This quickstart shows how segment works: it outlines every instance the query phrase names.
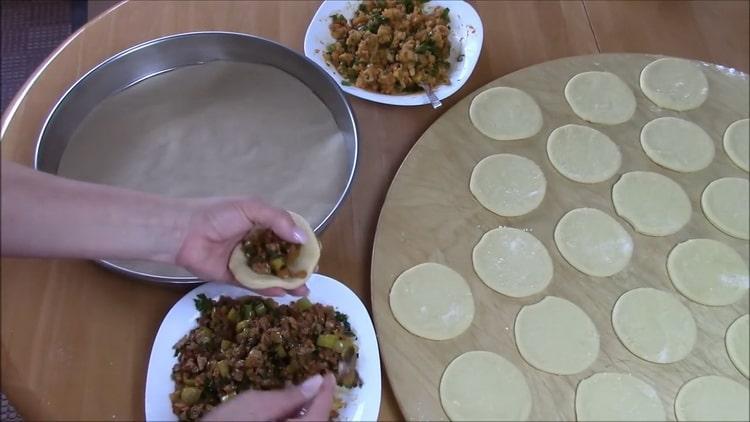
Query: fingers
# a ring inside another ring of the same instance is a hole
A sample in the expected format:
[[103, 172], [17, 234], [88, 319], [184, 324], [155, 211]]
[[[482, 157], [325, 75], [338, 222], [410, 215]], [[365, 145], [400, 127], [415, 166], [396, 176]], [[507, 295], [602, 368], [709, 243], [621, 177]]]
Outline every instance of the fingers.
[[245, 392], [238, 395], [233, 399], [218, 406], [204, 417], [203, 421], [236, 421], [259, 420], [265, 421], [282, 419], [295, 412], [311, 399], [316, 398], [324, 383], [323, 377], [319, 375], [314, 375], [298, 386], [290, 386], [283, 390], [261, 391], [254, 390]]
[[325, 377], [317, 395], [309, 405], [307, 413], [299, 419], [290, 419], [290, 421], [328, 421], [333, 403], [334, 394], [336, 387], [336, 382], [334, 376], [329, 373]]
[[267, 205], [260, 201], [243, 201], [239, 203], [239, 207], [247, 219], [250, 224], [257, 224], [272, 229], [279, 237], [290, 242], [297, 243], [303, 243], [308, 240], [304, 231], [296, 225], [290, 214], [285, 210]]
[[273, 288], [259, 289], [254, 289], [253, 291], [261, 295], [266, 296], [276, 297], [285, 295], [286, 293], [287, 292], [283, 289], [278, 287], [271, 287]]
[[306, 285], [302, 285], [302, 286], [296, 288], [288, 291], [288, 293], [294, 296], [307, 296], [310, 292], [308, 287]]

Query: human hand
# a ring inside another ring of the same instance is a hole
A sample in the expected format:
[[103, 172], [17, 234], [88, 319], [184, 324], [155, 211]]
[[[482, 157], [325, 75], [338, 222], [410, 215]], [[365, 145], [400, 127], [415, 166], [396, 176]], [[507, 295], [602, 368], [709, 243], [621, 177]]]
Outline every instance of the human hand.
[[[296, 243], [307, 242], [305, 232], [296, 226], [289, 213], [281, 209], [273, 207], [259, 200], [236, 198], [212, 198], [208, 199], [186, 199], [183, 206], [189, 214], [183, 240], [175, 259], [177, 264], [182, 266], [201, 279], [223, 282], [237, 282], [228, 267], [228, 262], [232, 251], [248, 231], [255, 227], [264, 227], [272, 229], [282, 239]], [[258, 293], [269, 296], [278, 296], [288, 293], [282, 288], [257, 289]], [[294, 295], [303, 296], [310, 291], [303, 285], [288, 292]]]
[[[253, 390], [241, 393], [232, 399], [216, 407], [204, 417], [202, 421], [275, 421], [279, 420], [300, 421], [328, 421], [331, 410], [336, 383], [335, 378], [331, 373], [325, 376], [315, 375], [299, 385], [280, 390], [261, 391]], [[298, 417], [302, 408], [306, 409], [305, 414]]]

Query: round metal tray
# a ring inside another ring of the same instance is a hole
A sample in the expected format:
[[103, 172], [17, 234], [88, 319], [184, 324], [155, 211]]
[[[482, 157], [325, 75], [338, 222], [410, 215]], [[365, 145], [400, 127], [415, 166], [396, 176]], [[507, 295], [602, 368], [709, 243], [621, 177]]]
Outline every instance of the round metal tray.
[[[95, 108], [108, 98], [160, 74], [185, 67], [221, 61], [233, 63], [250, 63], [267, 65], [281, 70], [303, 83], [328, 108], [343, 140], [337, 153], [343, 158], [337, 162], [319, 162], [319, 166], [340, 166], [338, 172], [343, 180], [319, 181], [333, 186], [324, 203], [333, 205], [321, 210], [318, 204], [315, 214], [318, 222], [308, 218], [316, 233], [320, 233], [330, 221], [347, 194], [355, 174], [358, 152], [358, 140], [356, 122], [351, 106], [336, 82], [324, 71], [307, 58], [277, 43], [245, 34], [222, 32], [194, 32], [168, 36], [146, 42], [128, 49], [104, 61], [82, 77], [62, 96], [49, 115], [39, 137], [33, 164], [36, 169], [57, 175], [62, 157], [76, 131]], [[134, 277], [151, 281], [171, 283], [193, 283], [201, 281], [183, 269], [175, 266], [148, 262], [112, 260], [96, 261], [108, 268]], [[256, 157], [248, 157], [248, 169], [252, 169]], [[314, 149], [316, 140], [313, 135], [307, 142]], [[294, 150], [288, 154], [304, 155], [306, 151]], [[242, 186], [237, 186], [236, 194], [246, 194]], [[243, 115], [239, 111], [237, 116], [226, 117], [240, 119]], [[305, 215], [305, 209], [296, 209], [300, 214]], [[93, 152], [90, 160], [97, 160]], [[311, 183], [307, 177], [304, 183]], [[108, 133], [102, 133], [104, 139]]]

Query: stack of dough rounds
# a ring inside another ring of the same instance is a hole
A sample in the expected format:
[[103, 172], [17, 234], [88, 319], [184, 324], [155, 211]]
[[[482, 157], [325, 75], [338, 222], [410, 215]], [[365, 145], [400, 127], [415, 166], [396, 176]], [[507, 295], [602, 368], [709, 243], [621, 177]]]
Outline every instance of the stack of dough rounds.
[[539, 166], [531, 160], [521, 156], [510, 154], [497, 154], [485, 158], [476, 165], [472, 172], [470, 180], [470, 190], [475, 197], [484, 207], [501, 216], [512, 217], [523, 215], [537, 208], [543, 200], [546, 190], [546, 180]]
[[737, 166], [746, 171], [750, 171], [750, 119], [743, 119], [735, 122], [730, 125], [725, 132], [723, 140], [723, 144], [725, 151], [730, 158]]
[[570, 301], [552, 296], [548, 296], [536, 304], [524, 306], [517, 315], [514, 328], [517, 347], [522, 357], [531, 365], [540, 370], [554, 374], [567, 375], [578, 373], [589, 367], [598, 358], [599, 348], [599, 335], [593, 322], [586, 313]]
[[501, 227], [485, 233], [474, 249], [472, 255], [474, 268], [477, 274], [484, 283], [497, 292], [512, 297], [523, 297], [537, 293], [545, 289], [552, 279], [553, 271], [552, 261], [547, 250], [541, 242], [531, 234], [514, 228]]
[[713, 160], [715, 154], [713, 141], [710, 137], [700, 126], [685, 120], [673, 117], [661, 117], [648, 122], [642, 129], [640, 138], [642, 147], [647, 156], [656, 163], [666, 168], [681, 172], [694, 172], [706, 168]]
[[579, 382], [576, 392], [575, 403], [577, 421], [666, 421], [666, 416], [663, 405], [654, 388], [645, 382], [629, 374], [617, 373], [598, 373]]
[[671, 294], [651, 288], [639, 288], [629, 291], [622, 295], [617, 301], [612, 312], [612, 324], [616, 334], [627, 349], [637, 356], [648, 361], [658, 363], [672, 363], [683, 359], [689, 354], [695, 344], [697, 331], [695, 322], [689, 310], [675, 297]]
[[750, 318], [747, 313], [733, 322], [727, 330], [725, 338], [725, 342], [728, 354], [735, 367], [746, 377], [750, 377]]
[[666, 236], [677, 232], [688, 223], [692, 212], [690, 201], [684, 190], [675, 182], [669, 178], [658, 173], [639, 171], [633, 171], [623, 175], [613, 187], [612, 192], [613, 203], [617, 213], [631, 224], [635, 230], [643, 234], [654, 236]]
[[747, 179], [729, 177], [716, 180], [709, 184], [704, 191], [701, 198], [702, 209], [707, 219], [717, 228], [731, 236], [746, 240], [750, 238], [750, 185]]
[[684, 384], [679, 391], [675, 400], [675, 414], [678, 421], [748, 421], [750, 417], [750, 391], [744, 386], [732, 380], [719, 376], [703, 376], [691, 380]]
[[691, 239], [677, 245], [669, 254], [667, 262], [667, 270], [673, 284], [678, 291], [688, 298], [696, 302], [711, 306], [720, 306], [732, 304], [741, 298], [748, 290], [749, 279], [747, 265], [736, 251], [723, 243], [709, 239]]
[[527, 420], [531, 411], [532, 403], [531, 392], [521, 371], [514, 365], [495, 353], [483, 351], [472, 351], [463, 354], [452, 361], [445, 370], [442, 376], [439, 389], [441, 403], [448, 417], [454, 421], [520, 421]]
[[698, 108], [706, 100], [709, 91], [707, 79], [699, 67], [691, 61], [675, 58], [661, 58], [650, 63], [642, 71], [640, 77], [640, 85], [644, 94], [659, 107], [679, 111], [683, 111]]
[[471, 324], [475, 311], [473, 297], [468, 285], [461, 275], [446, 266], [435, 263], [423, 263], [405, 271], [397, 278], [390, 291], [390, 304], [394, 317], [406, 330], [418, 336], [433, 340], [446, 340], [457, 336], [466, 330]]
[[543, 122], [541, 110], [533, 98], [526, 93], [518, 89], [509, 87], [495, 87], [482, 92], [475, 97], [470, 105], [469, 112], [470, 119], [474, 126], [483, 134], [495, 140], [516, 140], [531, 137], [540, 131]]
[[594, 123], [613, 125], [623, 123], [631, 119], [636, 109], [636, 100], [634, 94], [625, 82], [614, 74], [608, 72], [590, 71], [575, 75], [567, 84], [564, 91], [565, 96], [574, 113], [584, 120]]
[[597, 209], [589, 208], [580, 208], [571, 211], [564, 215], [557, 225], [554, 232], [554, 240], [562, 256], [574, 267], [584, 273], [592, 276], [601, 277], [611, 276], [623, 270], [630, 260], [633, 252], [633, 242], [631, 237], [620, 224], [607, 214]]
[[610, 178], [619, 170], [622, 160], [620, 151], [616, 144], [606, 135], [599, 131], [585, 126], [570, 124], [555, 129], [549, 136], [547, 144], [547, 151], [550, 162], [562, 175], [574, 181], [582, 183], [595, 183], [602, 182]]

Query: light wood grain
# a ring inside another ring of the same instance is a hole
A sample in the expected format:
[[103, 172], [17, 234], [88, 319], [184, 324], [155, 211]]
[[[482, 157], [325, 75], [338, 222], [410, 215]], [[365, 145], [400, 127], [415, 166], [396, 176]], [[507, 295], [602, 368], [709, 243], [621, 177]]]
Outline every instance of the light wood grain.
[[[567, 58], [538, 65], [504, 76], [468, 96], [438, 119], [419, 139], [397, 173], [383, 205], [374, 242], [372, 270], [372, 303], [385, 365], [405, 418], [412, 420], [437, 420], [446, 418], [439, 401], [438, 386], [443, 370], [454, 357], [471, 350], [487, 350], [500, 354], [520, 368], [528, 380], [534, 399], [530, 420], [574, 420], [574, 392], [578, 381], [600, 371], [617, 371], [631, 373], [655, 386], [672, 420], [672, 403], [679, 387], [694, 376], [717, 373], [747, 384], [747, 380], [731, 365], [722, 339], [729, 324], [748, 310], [748, 297], [729, 307], [709, 307], [694, 303], [679, 295], [670, 282], [666, 270], [666, 256], [673, 246], [686, 239], [707, 237], [727, 243], [748, 259], [748, 242], [729, 237], [711, 225], [702, 214], [699, 195], [708, 183], [722, 176], [747, 177], [747, 173], [733, 165], [720, 146], [724, 129], [733, 121], [748, 116], [748, 77], [728, 76], [711, 68], [704, 68], [711, 88], [708, 101], [697, 110], [681, 113], [659, 110], [640, 92], [638, 80], [641, 69], [656, 56], [615, 54]], [[601, 337], [601, 354], [589, 369], [573, 376], [558, 376], [539, 371], [525, 362], [516, 349], [513, 329], [515, 318], [521, 306], [537, 302], [549, 294], [576, 302], [593, 320]], [[431, 341], [415, 337], [402, 328], [392, 316], [388, 301], [390, 289], [398, 274], [414, 265], [430, 261], [445, 264], [462, 274], [472, 288], [477, 312], [471, 327], [461, 335], [448, 341]], [[676, 294], [695, 316], [699, 332], [696, 346], [686, 360], [663, 366], [638, 359], [622, 346], [612, 330], [610, 314], [617, 297], [632, 288], [650, 286]], [[520, 300], [503, 296], [482, 283], [472, 268], [471, 251], [484, 233], [501, 225], [528, 230], [546, 246], [555, 264], [552, 284], [543, 292]], [[580, 207], [596, 207], [617, 218], [635, 240], [634, 256], [626, 269], [610, 278], [595, 278], [577, 271], [564, 260], [554, 244], [553, 233], [556, 223], [567, 211]], [[667, 175], [686, 189], [694, 208], [689, 224], [673, 236], [651, 237], [636, 233], [624, 220], [616, 216], [611, 200], [611, 187], [623, 172], [645, 169]], [[483, 208], [473, 197], [468, 188], [472, 168], [483, 158], [494, 153], [513, 153], [533, 159], [542, 169], [548, 182], [546, 195], [539, 208], [521, 217], [502, 218]], [[546, 141], [551, 130], [568, 123], [585, 124], [601, 130], [618, 144], [624, 157], [619, 174], [605, 182], [590, 185], [574, 182], [557, 173], [546, 156]], [[689, 175], [668, 170], [648, 160], [640, 147], [639, 134], [644, 123], [659, 116], [681, 116], [701, 125], [712, 137], [718, 152], [709, 168]], [[476, 93], [493, 86], [509, 86], [522, 89], [536, 99], [543, 111], [545, 125], [535, 137], [520, 141], [492, 141], [475, 129], [468, 118], [468, 107]], [[630, 122], [614, 126], [587, 124], [573, 113], [563, 95], [564, 84], [577, 73], [590, 70], [610, 71], [622, 77], [636, 95], [639, 107]]]

